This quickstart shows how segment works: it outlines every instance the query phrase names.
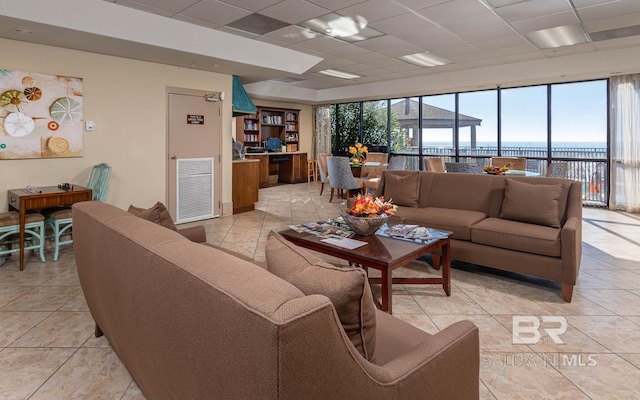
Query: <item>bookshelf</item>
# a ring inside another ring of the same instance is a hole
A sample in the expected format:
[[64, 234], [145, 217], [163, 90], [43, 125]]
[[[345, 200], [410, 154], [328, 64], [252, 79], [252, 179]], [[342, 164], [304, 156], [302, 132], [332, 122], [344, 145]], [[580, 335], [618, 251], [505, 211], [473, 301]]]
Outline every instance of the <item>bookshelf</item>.
[[264, 142], [270, 138], [278, 138], [285, 141], [287, 152], [294, 152], [299, 150], [299, 116], [300, 110], [265, 107], [258, 107], [258, 113], [241, 117], [237, 117], [236, 128], [236, 140], [242, 142], [244, 146], [257, 147], [262, 147]]

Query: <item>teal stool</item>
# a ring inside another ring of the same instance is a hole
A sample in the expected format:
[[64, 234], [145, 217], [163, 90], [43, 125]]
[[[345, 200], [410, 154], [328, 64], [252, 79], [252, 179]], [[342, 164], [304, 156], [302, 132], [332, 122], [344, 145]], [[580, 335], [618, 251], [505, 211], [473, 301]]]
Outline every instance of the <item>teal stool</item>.
[[[0, 266], [4, 264], [7, 255], [21, 251], [19, 246], [14, 249], [13, 244], [18, 243], [20, 230], [19, 221], [19, 213], [15, 211], [0, 213]], [[25, 245], [24, 250], [38, 250], [40, 255], [41, 261], [45, 263], [44, 250], [45, 238], [44, 231], [44, 218], [41, 214], [35, 213], [30, 213], [25, 216]]]

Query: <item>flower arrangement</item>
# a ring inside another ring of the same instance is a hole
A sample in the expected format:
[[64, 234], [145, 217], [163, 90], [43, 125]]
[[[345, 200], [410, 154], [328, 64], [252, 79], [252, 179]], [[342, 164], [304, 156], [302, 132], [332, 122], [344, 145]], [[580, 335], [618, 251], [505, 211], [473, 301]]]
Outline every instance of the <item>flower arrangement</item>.
[[358, 194], [353, 206], [348, 212], [351, 216], [358, 217], [371, 218], [378, 217], [384, 214], [393, 216], [398, 207], [390, 200], [386, 202], [383, 196], [376, 198], [369, 194], [362, 195]]
[[350, 146], [349, 148], [349, 152], [352, 156], [350, 160], [353, 164], [357, 165], [365, 162], [365, 155], [368, 151], [367, 147], [362, 145], [362, 143], [356, 143], [355, 146]]
[[483, 167], [483, 171], [488, 174], [498, 175], [502, 175], [503, 174], [510, 169], [511, 165], [509, 162], [502, 167], [498, 167], [489, 165], [487, 165]]

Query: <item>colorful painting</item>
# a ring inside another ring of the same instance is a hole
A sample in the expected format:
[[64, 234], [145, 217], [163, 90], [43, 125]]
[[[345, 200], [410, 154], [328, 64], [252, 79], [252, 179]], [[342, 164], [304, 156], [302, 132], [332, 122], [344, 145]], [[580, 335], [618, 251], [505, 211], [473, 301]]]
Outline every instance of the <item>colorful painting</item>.
[[15, 159], [77, 157], [83, 156], [83, 83], [82, 78], [59, 76], [0, 69], [0, 160]]

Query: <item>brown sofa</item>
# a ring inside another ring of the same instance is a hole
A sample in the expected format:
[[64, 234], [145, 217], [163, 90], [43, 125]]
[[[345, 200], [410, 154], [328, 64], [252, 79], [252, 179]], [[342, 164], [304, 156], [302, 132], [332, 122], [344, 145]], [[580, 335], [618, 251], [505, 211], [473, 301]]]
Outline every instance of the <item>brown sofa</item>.
[[421, 225], [453, 232], [451, 243], [451, 258], [462, 261], [543, 278], [561, 283], [563, 300], [570, 302], [580, 267], [582, 244], [582, 218], [581, 183], [565, 179], [540, 177], [508, 176], [424, 172], [417, 171], [386, 171], [383, 175], [375, 194], [392, 200], [400, 206], [396, 216], [404, 223]]
[[[425, 399], [479, 399], [479, 348], [477, 327], [468, 321], [459, 322], [432, 336], [395, 317], [375, 310], [375, 353], [366, 358], [353, 346], [330, 299], [318, 294], [304, 295], [303, 290], [256, 264], [212, 246], [192, 242], [179, 233], [134, 216], [113, 206], [97, 202], [84, 202], [73, 205], [75, 258], [82, 288], [96, 325], [96, 334], [103, 332], [148, 399]], [[297, 273], [298, 280], [305, 276]]]

